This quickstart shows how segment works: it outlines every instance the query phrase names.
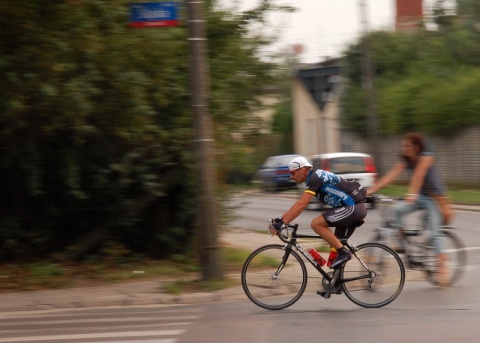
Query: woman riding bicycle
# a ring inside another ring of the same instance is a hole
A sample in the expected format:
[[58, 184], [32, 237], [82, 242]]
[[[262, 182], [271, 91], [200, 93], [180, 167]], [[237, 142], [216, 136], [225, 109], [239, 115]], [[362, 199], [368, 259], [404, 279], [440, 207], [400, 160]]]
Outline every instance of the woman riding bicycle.
[[408, 133], [402, 138], [401, 145], [401, 160], [382, 178], [375, 183], [376, 184], [367, 190], [367, 196], [372, 194], [394, 181], [403, 171], [407, 170], [410, 174], [410, 179], [408, 187], [408, 191], [403, 202], [396, 205], [394, 209], [396, 219], [401, 229], [405, 228], [405, 216], [410, 213], [420, 209], [425, 209], [428, 215], [427, 228], [431, 230], [438, 260], [438, 284], [445, 287], [448, 283], [448, 272], [445, 255], [442, 252], [442, 247], [440, 241], [438, 228], [444, 220], [435, 199], [445, 197], [447, 190], [445, 185], [439, 177], [438, 172], [435, 166], [435, 159], [433, 153], [427, 152], [424, 138], [419, 133]]

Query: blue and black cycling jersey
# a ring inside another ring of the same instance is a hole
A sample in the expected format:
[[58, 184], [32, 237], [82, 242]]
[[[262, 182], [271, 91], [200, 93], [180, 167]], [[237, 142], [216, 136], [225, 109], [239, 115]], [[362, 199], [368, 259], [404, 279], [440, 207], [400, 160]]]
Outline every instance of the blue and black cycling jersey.
[[306, 181], [306, 187], [305, 192], [308, 192], [314, 195], [323, 203], [329, 206], [333, 207], [352, 206], [358, 203], [365, 202], [366, 191], [358, 181], [347, 181], [333, 173], [319, 169], [310, 171]]

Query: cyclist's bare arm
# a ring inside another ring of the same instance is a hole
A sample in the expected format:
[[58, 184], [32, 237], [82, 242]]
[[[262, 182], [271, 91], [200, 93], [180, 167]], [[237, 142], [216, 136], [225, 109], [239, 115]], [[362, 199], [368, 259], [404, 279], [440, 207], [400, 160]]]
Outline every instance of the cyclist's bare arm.
[[313, 196], [313, 194], [309, 192], [303, 192], [302, 196], [294, 203], [288, 211], [284, 213], [282, 217], [284, 222], [288, 224], [290, 223], [302, 213], [306, 208], [311, 200]]
[[367, 190], [367, 195], [371, 195], [392, 182], [406, 169], [406, 165], [405, 162], [400, 162], [396, 164], [395, 164], [393, 168], [383, 177], [379, 180], [371, 187]]
[[430, 168], [434, 162], [434, 156], [420, 156], [411, 177], [407, 194], [406, 201], [413, 201], [418, 195], [425, 178], [425, 176]]

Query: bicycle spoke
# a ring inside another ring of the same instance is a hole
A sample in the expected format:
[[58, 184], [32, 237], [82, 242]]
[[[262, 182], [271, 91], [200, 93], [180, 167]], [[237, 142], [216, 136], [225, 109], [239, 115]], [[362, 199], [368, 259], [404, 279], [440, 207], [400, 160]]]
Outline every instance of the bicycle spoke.
[[355, 303], [363, 307], [381, 307], [388, 304], [397, 298], [403, 287], [405, 280], [405, 272], [404, 267], [398, 255], [389, 248], [381, 244], [375, 243], [367, 243], [358, 245], [357, 258], [353, 257], [344, 267], [342, 272], [343, 288], [346, 296]]
[[283, 245], [270, 245], [260, 248], [253, 252], [247, 259], [242, 269], [241, 279], [244, 290], [249, 299], [257, 305], [266, 309], [275, 310], [286, 308], [296, 302], [301, 296], [306, 288], [307, 280], [307, 273], [305, 265], [300, 256], [296, 252], [291, 251], [284, 266], [282, 265], [286, 252]]

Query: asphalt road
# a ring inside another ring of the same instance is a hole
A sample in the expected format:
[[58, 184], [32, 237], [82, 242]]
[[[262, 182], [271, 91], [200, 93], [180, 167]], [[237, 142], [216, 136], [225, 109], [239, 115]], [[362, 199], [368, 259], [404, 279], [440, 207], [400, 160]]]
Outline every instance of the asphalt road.
[[[438, 288], [425, 281], [407, 281], [402, 294], [391, 304], [381, 309], [362, 309], [349, 302], [344, 296], [333, 296], [329, 300], [319, 299], [313, 291], [307, 291], [300, 301], [288, 309], [272, 313], [255, 307], [249, 309], [247, 304], [235, 304], [235, 315], [242, 315], [257, 324], [259, 338], [269, 337], [266, 342], [286, 342], [299, 339], [312, 340], [332, 339], [337, 342], [462, 342], [477, 341], [480, 331], [477, 320], [480, 310], [480, 297], [478, 297], [478, 286], [480, 282], [480, 231], [478, 227], [480, 220], [480, 212], [471, 207], [467, 210], [457, 207], [456, 216], [451, 224], [466, 246], [468, 254], [468, 263], [465, 274], [457, 286], [446, 288]], [[233, 227], [256, 230], [266, 230], [266, 219], [280, 216], [296, 200], [295, 196], [271, 193], [255, 193], [245, 197], [238, 197], [235, 201], [237, 218], [231, 223]], [[364, 224], [351, 238], [356, 244], [370, 240], [376, 227], [381, 224], [380, 209], [370, 209]], [[314, 217], [322, 213], [318, 210], [310, 209], [305, 211], [295, 220], [305, 232], [312, 232], [308, 225]], [[253, 337], [252, 328], [246, 332], [239, 329], [239, 335]], [[419, 219], [414, 214], [409, 221], [409, 225], [416, 225]]]
[[419, 342], [426, 343], [477, 342], [480, 334], [478, 319], [480, 312], [480, 299], [478, 295], [478, 273], [469, 273], [459, 286], [450, 288], [436, 288], [425, 282], [408, 282], [401, 295], [391, 305], [378, 309], [367, 309], [356, 306], [341, 294], [326, 300], [314, 294], [315, 284], [310, 285], [303, 297], [291, 307], [278, 311], [263, 310], [247, 300], [186, 305], [170, 305], [134, 307], [110, 307], [94, 309], [44, 311], [31, 313], [19, 312], [0, 316], [0, 343], [48, 342], [53, 343], [100, 343], [104, 342], [127, 343], [241, 343], [246, 342], [278, 343], [332, 341], [339, 343], [378, 343]]
[[[234, 214], [234, 219], [228, 225], [234, 228], [262, 231], [266, 231], [268, 219], [281, 216], [297, 199], [295, 194], [287, 193], [267, 193], [257, 191], [246, 194], [240, 194], [232, 199], [230, 206]], [[469, 248], [473, 249], [480, 248], [480, 207], [465, 207], [469, 210], [463, 210], [460, 206], [455, 212], [455, 216], [450, 226], [457, 228], [456, 232]], [[371, 238], [375, 228], [381, 224], [380, 210], [378, 207], [373, 209], [369, 209], [364, 225], [357, 229], [352, 238], [355, 242], [360, 243], [365, 241]], [[321, 214], [323, 210], [318, 210], [313, 206], [309, 206], [294, 222], [300, 225], [300, 230], [304, 233], [313, 233], [309, 226], [312, 219]], [[419, 218], [413, 215], [408, 222], [412, 226], [418, 225]]]

